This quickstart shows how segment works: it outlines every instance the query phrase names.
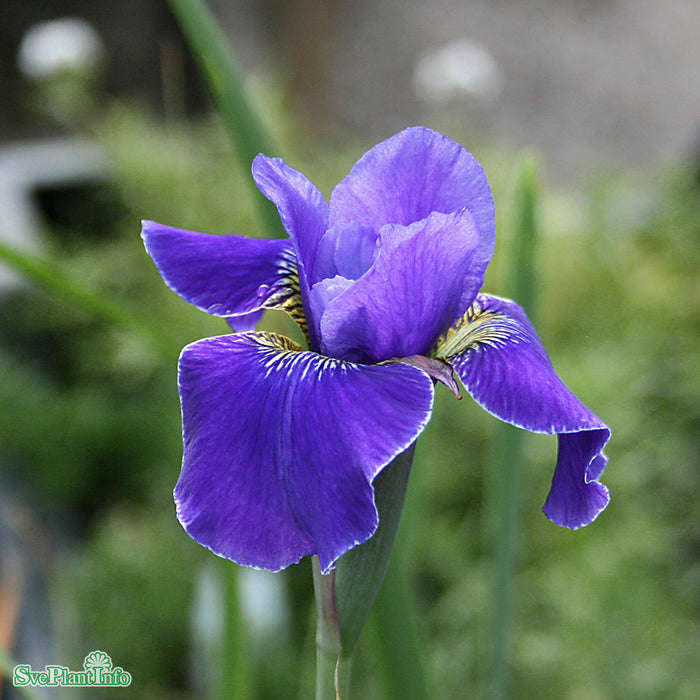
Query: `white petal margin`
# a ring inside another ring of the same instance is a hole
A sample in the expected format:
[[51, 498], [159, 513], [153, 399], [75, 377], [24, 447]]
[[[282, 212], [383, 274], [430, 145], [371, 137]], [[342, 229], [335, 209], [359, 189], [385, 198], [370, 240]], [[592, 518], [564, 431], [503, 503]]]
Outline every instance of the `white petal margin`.
[[609, 503], [608, 489], [598, 481], [607, 462], [603, 450], [610, 437], [610, 429], [573, 394], [557, 375], [539, 338], [522, 308], [509, 300], [481, 293], [465, 316], [439, 340], [433, 356], [450, 361], [471, 396], [488, 411], [500, 419], [530, 431], [559, 435], [558, 461], [550, 492], [544, 508], [546, 516], [556, 524], [575, 529], [590, 523]]
[[425, 372], [406, 364], [358, 365], [304, 351], [284, 337], [263, 333], [247, 333], [203, 339], [186, 347], [180, 357], [179, 384], [182, 407], [184, 451], [182, 470], [174, 492], [178, 517], [191, 537], [217, 554], [243, 565], [276, 571], [300, 560], [303, 556], [318, 554], [323, 572], [331, 570], [338, 557], [373, 534], [378, 524], [371, 483], [380, 471], [413, 442], [429, 421], [433, 399], [433, 382]]

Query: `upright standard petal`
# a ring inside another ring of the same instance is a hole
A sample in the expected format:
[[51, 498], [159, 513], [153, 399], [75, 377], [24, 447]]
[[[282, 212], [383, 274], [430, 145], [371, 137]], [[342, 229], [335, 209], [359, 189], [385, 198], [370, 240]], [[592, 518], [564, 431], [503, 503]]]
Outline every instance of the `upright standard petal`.
[[550, 493], [544, 508], [545, 513], [554, 523], [575, 529], [589, 523], [605, 508], [609, 500], [608, 489], [598, 482], [606, 463], [603, 449], [610, 436], [610, 429], [580, 402], [556, 374], [541, 342], [523, 310], [515, 302], [481, 293], [463, 318], [440, 339], [433, 355], [451, 362], [464, 385], [477, 402], [500, 419], [531, 431], [560, 435], [557, 465]]
[[319, 243], [313, 273], [311, 278], [312, 286], [320, 281], [339, 275], [352, 280], [357, 280], [370, 268], [376, 256], [379, 232], [369, 227], [350, 224], [331, 228], [324, 234]]
[[178, 517], [190, 536], [217, 554], [244, 565], [279, 570], [307, 555], [318, 554], [324, 573], [329, 571], [338, 557], [373, 534], [378, 524], [371, 483], [381, 469], [413, 442], [426, 424], [432, 408], [433, 386], [428, 374], [405, 364], [362, 366], [302, 351], [289, 340], [272, 334], [251, 333], [210, 338], [188, 345], [181, 354], [179, 376], [183, 418], [184, 453], [182, 471], [175, 490]]
[[423, 220], [407, 226], [388, 225], [381, 229], [378, 253], [372, 268], [355, 283], [329, 303], [321, 320], [321, 334], [326, 354], [358, 362], [378, 362], [397, 357], [429, 354], [439, 336], [447, 330], [472, 302], [483, 282], [486, 263], [480, 256], [482, 237], [469, 211], [464, 209], [450, 214], [433, 213]]
[[357, 163], [347, 177], [333, 189], [330, 199], [330, 225], [346, 225], [352, 223], [370, 227], [377, 231], [386, 223], [406, 225], [425, 218], [432, 212], [450, 213], [466, 207], [471, 213], [483, 237], [483, 254], [489, 261], [493, 253], [495, 226], [493, 198], [483, 169], [473, 156], [461, 146], [445, 136], [424, 127], [410, 127], [370, 149]]
[[297, 255], [299, 279], [299, 291], [307, 327], [303, 328], [311, 349], [318, 349], [320, 343], [318, 323], [311, 310], [309, 300], [309, 293], [313, 283], [311, 278], [319, 243], [327, 227], [328, 207], [324, 197], [308, 178], [300, 172], [290, 167], [281, 158], [272, 158], [259, 154], [255, 159], [252, 166], [252, 175], [260, 191], [277, 206], [284, 227], [292, 239]]
[[146, 249], [167, 285], [189, 303], [213, 315], [228, 317], [241, 316], [262, 308], [283, 308], [293, 313], [300, 305], [296, 258], [290, 241], [256, 239], [230, 235], [216, 235], [185, 230], [168, 226], [151, 221], [143, 221], [142, 234]]
[[310, 279], [319, 242], [327, 228], [328, 206], [322, 194], [310, 180], [300, 172], [290, 167], [281, 158], [270, 158], [261, 154], [255, 158], [252, 168], [252, 175], [260, 191], [277, 206], [285, 229], [295, 243], [298, 253], [298, 257], [307, 279]]

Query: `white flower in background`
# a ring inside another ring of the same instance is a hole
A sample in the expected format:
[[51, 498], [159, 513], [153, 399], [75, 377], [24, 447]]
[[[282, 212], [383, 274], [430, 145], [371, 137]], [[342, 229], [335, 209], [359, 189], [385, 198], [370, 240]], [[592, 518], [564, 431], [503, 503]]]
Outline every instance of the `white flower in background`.
[[500, 67], [492, 55], [481, 44], [463, 38], [436, 49], [431, 49], [420, 54], [416, 62], [412, 83], [413, 91], [419, 98], [428, 103], [443, 103], [469, 96], [489, 100], [495, 99], [501, 92], [503, 79]]
[[18, 51], [17, 60], [20, 71], [27, 77], [33, 80], [43, 80], [64, 71], [90, 72], [96, 67], [105, 54], [104, 44], [97, 30], [82, 18], [62, 18], [54, 20], [40, 22], [30, 27], [23, 37]]

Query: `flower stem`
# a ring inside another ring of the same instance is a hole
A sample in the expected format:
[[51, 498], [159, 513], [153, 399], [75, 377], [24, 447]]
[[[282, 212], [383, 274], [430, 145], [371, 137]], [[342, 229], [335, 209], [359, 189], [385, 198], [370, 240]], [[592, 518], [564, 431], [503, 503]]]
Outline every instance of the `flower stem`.
[[369, 540], [346, 553], [338, 561], [335, 568], [327, 576], [321, 573], [318, 557], [314, 556], [312, 562], [317, 612], [317, 675], [316, 700], [347, 700], [352, 654], [386, 572], [400, 518], [415, 447], [415, 442], [383, 469], [374, 482], [375, 500], [380, 520], [376, 532]]
[[316, 646], [317, 655], [316, 668], [316, 700], [347, 700], [348, 694], [349, 676], [351, 658], [341, 653], [341, 648], [335, 604], [335, 570], [325, 576], [321, 572], [318, 557], [314, 556], [312, 560], [313, 577], [317, 611], [317, 623]]
[[350, 654], [356, 645], [385, 575], [389, 561], [401, 514], [415, 447], [415, 442], [383, 469], [374, 481], [375, 500], [379, 515], [379, 524], [375, 533], [369, 540], [346, 553], [336, 563], [334, 587], [337, 617], [341, 648], [344, 653]]

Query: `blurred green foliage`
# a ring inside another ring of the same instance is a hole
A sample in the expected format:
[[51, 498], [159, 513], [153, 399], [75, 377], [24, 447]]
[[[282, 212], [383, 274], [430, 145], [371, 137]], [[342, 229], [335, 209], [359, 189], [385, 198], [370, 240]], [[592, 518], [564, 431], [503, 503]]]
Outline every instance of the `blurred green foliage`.
[[[134, 676], [129, 698], [203, 698], [193, 684], [193, 604], [200, 573], [213, 556], [188, 539], [175, 519], [171, 496], [180, 461], [180, 421], [175, 379], [177, 354], [188, 341], [228, 331], [225, 323], [193, 309], [164, 286], [139, 240], [139, 218], [149, 218], [195, 231], [259, 233], [248, 187], [217, 121], [159, 124], [133, 108], [116, 106], [107, 111], [98, 132], [112, 163], [114, 178], [86, 208], [108, 207], [111, 217], [93, 217], [94, 227], [54, 224], [44, 233], [50, 256], [63, 270], [167, 338], [172, 350], [159, 353], [139, 336], [33, 287], [0, 298], [0, 455], [3, 487], [32, 511], [55, 550], [55, 565], [48, 575], [60, 663], [78, 667], [87, 651], [100, 648]], [[537, 250], [538, 329], [562, 378], [613, 430], [606, 481], [613, 501], [595, 524], [575, 533], [555, 527], [540, 512], [555, 463], [556, 439], [526, 434], [514, 645], [513, 698], [530, 699], [697, 698], [700, 694], [700, 532], [698, 455], [700, 375], [698, 370], [700, 194], [692, 173], [680, 167], [653, 181], [631, 174], [599, 173], [584, 194], [547, 190], [541, 203], [542, 239]], [[492, 564], [486, 506], [493, 481], [483, 467], [493, 452], [496, 421], [466, 398], [460, 402], [439, 390], [434, 416], [418, 447], [397, 547], [431, 686], [439, 698], [486, 697]], [[305, 562], [283, 574], [292, 614], [289, 629], [251, 647], [252, 677], [260, 698], [307, 697], [313, 682], [313, 622], [310, 569]], [[514, 191], [503, 154], [469, 145], [481, 159], [494, 187], [499, 212], [497, 253], [487, 276], [486, 292], [503, 293], [503, 259], [518, 232], [508, 224]], [[328, 193], [368, 144], [347, 144], [346, 154], [311, 153], [301, 144], [284, 155]], [[361, 642], [354, 682], [365, 698], [382, 698], [373, 627]], [[269, 314], [263, 324], [291, 336], [294, 327], [283, 315]]]

